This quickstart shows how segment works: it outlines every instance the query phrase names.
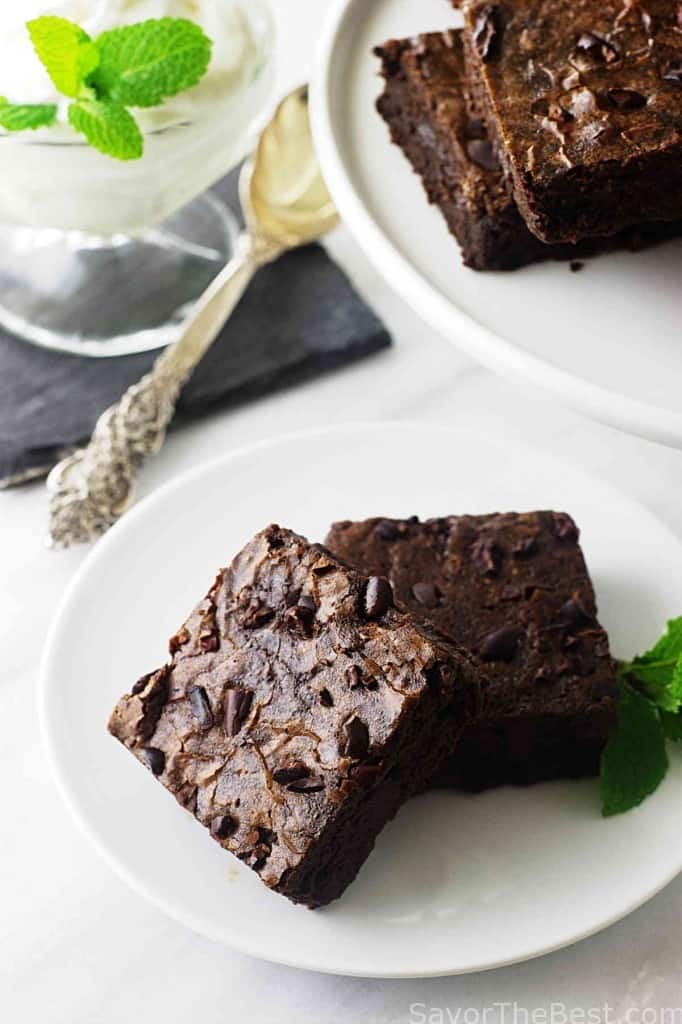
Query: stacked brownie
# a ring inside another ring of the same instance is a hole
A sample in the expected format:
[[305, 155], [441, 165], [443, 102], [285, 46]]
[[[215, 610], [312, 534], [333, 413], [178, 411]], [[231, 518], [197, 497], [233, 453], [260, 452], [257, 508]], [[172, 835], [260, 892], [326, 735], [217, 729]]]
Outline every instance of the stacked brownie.
[[110, 730], [209, 831], [213, 838], [254, 870], [267, 886], [295, 901], [317, 908], [341, 895], [371, 851], [378, 832], [412, 793], [424, 788], [480, 709], [480, 670], [458, 644], [394, 608], [390, 584], [383, 578], [364, 576], [339, 563], [327, 551], [273, 525], [255, 537], [216, 580], [209, 593], [170, 642], [171, 662], [139, 680], [113, 711]]
[[637, 0], [608, 0], [598, 5], [592, 0], [470, 0], [462, 5], [465, 28], [388, 42], [378, 50], [386, 85], [377, 105], [394, 138], [421, 177], [430, 201], [438, 205], [463, 251], [464, 263], [476, 269], [511, 269], [542, 259], [575, 259], [613, 248], [638, 248], [682, 233], [682, 8], [673, 0], [653, 0], [644, 6]]
[[483, 671], [482, 710], [465, 731], [431, 783], [476, 791], [504, 783], [527, 784], [549, 779], [597, 774], [602, 747], [614, 723], [616, 708], [615, 674], [607, 636], [598, 623], [595, 597], [574, 521], [565, 513], [537, 512], [470, 516], [453, 516], [425, 521], [376, 519], [334, 524], [325, 542], [336, 555], [363, 571], [384, 575], [391, 582], [397, 602], [419, 621], [432, 623], [441, 633], [462, 643]]
[[138, 680], [115, 707], [108, 728], [218, 843], [248, 865], [268, 887], [296, 902], [317, 908], [342, 895], [371, 851], [379, 831], [409, 797], [435, 784], [476, 790], [495, 785], [593, 773], [616, 714], [615, 673], [573, 520], [565, 514], [541, 512], [407, 521], [380, 519], [334, 525], [324, 548], [275, 525], [255, 536], [224, 571], [170, 642], [170, 662]]

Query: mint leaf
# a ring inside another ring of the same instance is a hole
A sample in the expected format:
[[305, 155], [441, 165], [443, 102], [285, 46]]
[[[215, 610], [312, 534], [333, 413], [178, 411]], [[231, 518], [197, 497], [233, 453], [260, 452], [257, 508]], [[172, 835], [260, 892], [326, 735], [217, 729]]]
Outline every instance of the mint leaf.
[[132, 160], [142, 156], [144, 146], [142, 134], [133, 116], [122, 106], [111, 101], [89, 100], [81, 100], [70, 105], [68, 115], [70, 123], [76, 130], [84, 135], [89, 144], [105, 154], [121, 160]]
[[667, 738], [675, 742], [682, 742], [682, 715], [678, 714], [673, 714], [666, 711], [661, 711], [660, 716], [664, 732]]
[[104, 32], [96, 41], [100, 57], [99, 64], [93, 80], [99, 94], [126, 106], [141, 107], [157, 106], [165, 99], [197, 84], [207, 70], [211, 57], [212, 43], [197, 24], [182, 18], [162, 18], [150, 20]]
[[664, 732], [658, 710], [650, 700], [624, 682], [619, 682], [619, 696], [618, 722], [602, 753], [600, 781], [600, 792], [603, 816], [609, 816], [625, 812], [639, 805], [644, 799], [655, 791], [665, 776], [668, 766]]
[[634, 660], [623, 668], [625, 673], [635, 678], [650, 698], [662, 709], [674, 713], [682, 709], [682, 617], [668, 621], [666, 632], [651, 650], [633, 659]]
[[99, 63], [99, 53], [95, 45], [85, 31], [71, 21], [55, 16], [43, 16], [28, 22], [27, 27], [36, 52], [59, 92], [69, 97], [76, 98], [88, 93], [86, 82]]
[[38, 128], [51, 125], [55, 122], [57, 114], [57, 106], [50, 104], [26, 104], [22, 105], [10, 104], [5, 97], [0, 97], [0, 127], [9, 132]]

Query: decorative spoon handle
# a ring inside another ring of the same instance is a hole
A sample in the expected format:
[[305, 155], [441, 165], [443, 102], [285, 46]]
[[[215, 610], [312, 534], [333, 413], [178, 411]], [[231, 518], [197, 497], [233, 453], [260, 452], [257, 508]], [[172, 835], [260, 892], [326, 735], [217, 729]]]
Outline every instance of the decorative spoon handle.
[[244, 233], [238, 241], [235, 256], [211, 284], [197, 304], [179, 339], [158, 357], [149, 373], [125, 392], [121, 399], [101, 415], [88, 445], [61, 461], [50, 473], [47, 482], [49, 497], [49, 544], [56, 549], [90, 541], [107, 530], [130, 507], [138, 471], [146, 459], [160, 450], [175, 409], [180, 390], [215, 339], [223, 325], [238, 303], [258, 267], [280, 255], [282, 250]]

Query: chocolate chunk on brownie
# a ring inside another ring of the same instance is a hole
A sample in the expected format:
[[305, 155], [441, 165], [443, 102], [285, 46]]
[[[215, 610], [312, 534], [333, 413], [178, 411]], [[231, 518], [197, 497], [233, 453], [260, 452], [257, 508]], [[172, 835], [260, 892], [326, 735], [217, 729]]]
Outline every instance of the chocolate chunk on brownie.
[[615, 248], [638, 248], [682, 233], [682, 224], [661, 222], [627, 230], [610, 239], [589, 239], [580, 243], [549, 246], [538, 239], [528, 228], [508, 188], [505, 178], [482, 119], [468, 95], [461, 31], [425, 34], [416, 38], [389, 41], [375, 52], [381, 58], [385, 87], [377, 108], [390, 128], [392, 139], [404, 152], [422, 181], [430, 202], [439, 207], [450, 230], [461, 246], [464, 264], [478, 270], [510, 270], [544, 259], [573, 260]]
[[535, 512], [439, 518], [427, 521], [378, 519], [334, 524], [326, 542], [334, 554], [364, 572], [380, 573], [391, 581], [397, 603], [464, 645], [486, 670], [481, 717], [466, 730], [445, 769], [436, 775], [434, 782], [476, 790], [507, 782], [523, 784], [559, 777], [575, 777], [597, 773], [600, 753], [616, 717], [616, 680], [607, 635], [598, 623], [595, 596], [579, 543], [579, 532], [573, 520], [564, 513]]
[[228, 569], [221, 571], [209, 593], [170, 642], [171, 663], [139, 681], [115, 708], [108, 728], [210, 832], [214, 839], [256, 871], [265, 884], [296, 902], [317, 908], [341, 895], [372, 849], [376, 835], [402, 804], [437, 768], [479, 707], [479, 671], [468, 654], [394, 608], [391, 587], [384, 578], [368, 578], [340, 564], [328, 551], [273, 525], [252, 539]]
[[554, 243], [613, 233], [629, 225], [648, 220], [672, 220], [682, 217], [682, 30], [679, 3], [674, 0], [526, 0], [470, 0], [463, 5], [469, 79], [503, 165], [506, 169], [519, 210], [533, 232], [543, 241]]

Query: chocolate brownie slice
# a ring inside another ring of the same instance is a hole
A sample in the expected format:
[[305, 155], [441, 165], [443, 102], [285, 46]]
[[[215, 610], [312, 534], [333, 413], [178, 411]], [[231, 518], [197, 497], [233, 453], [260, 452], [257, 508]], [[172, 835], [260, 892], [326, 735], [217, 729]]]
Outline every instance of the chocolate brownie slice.
[[271, 526], [252, 540], [217, 581], [170, 643], [171, 663], [139, 681], [115, 708], [108, 728], [210, 832], [213, 838], [256, 871], [266, 885], [296, 902], [318, 908], [341, 895], [371, 851], [376, 835], [402, 804], [436, 770], [479, 705], [479, 670], [461, 649], [394, 609], [387, 580], [362, 576], [292, 532]]
[[601, 0], [471, 0], [463, 5], [469, 80], [513, 189], [519, 209], [531, 230], [543, 241], [554, 243], [613, 233], [627, 226], [647, 220], [671, 220], [682, 217], [682, 17], [676, 0]]
[[464, 264], [478, 270], [510, 270], [544, 259], [566, 260], [581, 259], [605, 250], [620, 247], [635, 249], [682, 233], [682, 224], [661, 222], [624, 231], [612, 239], [590, 239], [581, 243], [550, 246], [540, 241], [528, 228], [513, 199], [481, 118], [468, 98], [461, 31], [449, 31], [389, 42], [375, 51], [382, 61], [385, 88], [377, 107], [390, 128], [392, 139], [405, 153], [421, 179], [430, 202], [439, 207], [450, 230], [461, 246]]
[[594, 592], [579, 544], [578, 528], [567, 514], [548, 512], [438, 518], [430, 521], [377, 519], [334, 524], [326, 542], [336, 555], [362, 571], [384, 574], [391, 582], [398, 603], [464, 645], [487, 670], [481, 717], [466, 730], [445, 769], [437, 775], [435, 782], [476, 790], [507, 782], [523, 784], [559, 777], [574, 777], [597, 773], [601, 749], [616, 717], [616, 679], [607, 636], [599, 624]]

